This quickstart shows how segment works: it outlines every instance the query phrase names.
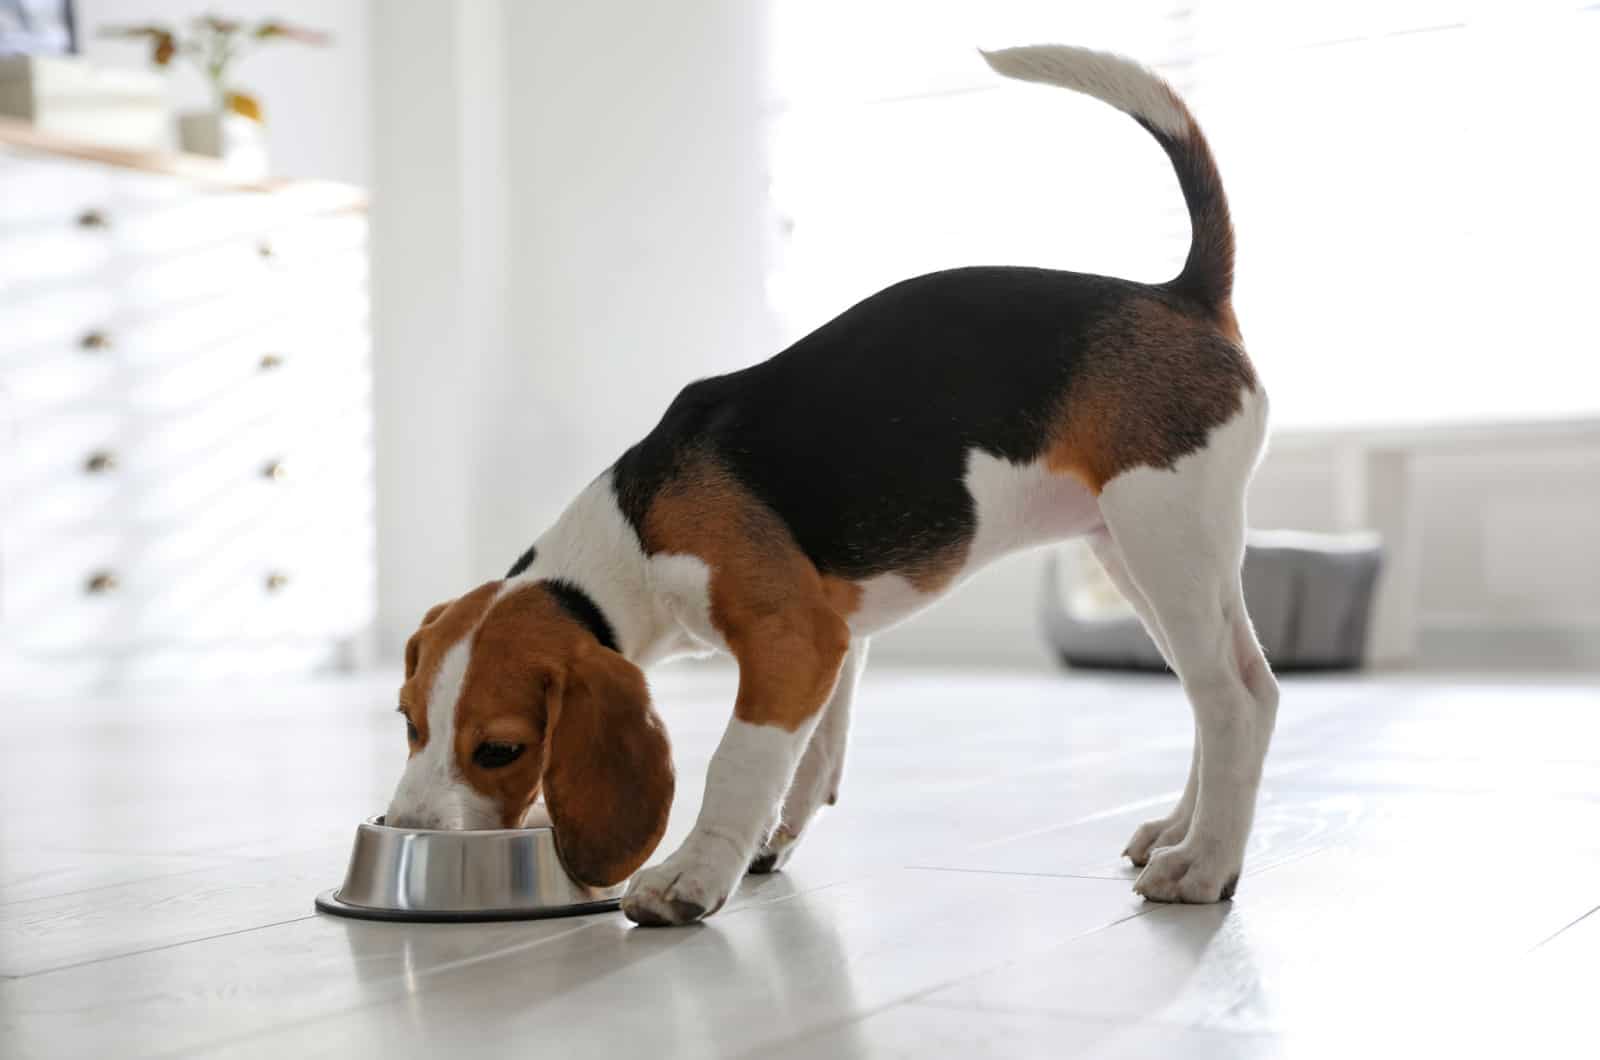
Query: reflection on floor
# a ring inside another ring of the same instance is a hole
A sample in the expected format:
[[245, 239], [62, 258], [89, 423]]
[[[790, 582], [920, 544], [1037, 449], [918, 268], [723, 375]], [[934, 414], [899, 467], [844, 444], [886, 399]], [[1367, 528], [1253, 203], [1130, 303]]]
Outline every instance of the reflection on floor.
[[[1600, 752], [1600, 681], [1430, 676], [1290, 680], [1245, 878], [1232, 904], [1167, 908], [1138, 901], [1118, 852], [1135, 825], [1173, 800], [1187, 765], [1190, 724], [1175, 685], [1162, 678], [877, 671], [866, 676], [843, 794], [783, 875], [748, 879], [734, 903], [702, 927], [634, 930], [618, 915], [513, 924], [402, 927], [314, 915], [311, 897], [339, 880], [353, 823], [383, 806], [404, 752], [388, 679], [8, 706], [0, 749], [0, 1056], [716, 1056], [1387, 1056], [1595, 1054], [1588, 1016], [1600, 950]], [[734, 679], [726, 670], [667, 669], [654, 677], [680, 760], [680, 799], [662, 857], [692, 821], [706, 759], [727, 717]]]

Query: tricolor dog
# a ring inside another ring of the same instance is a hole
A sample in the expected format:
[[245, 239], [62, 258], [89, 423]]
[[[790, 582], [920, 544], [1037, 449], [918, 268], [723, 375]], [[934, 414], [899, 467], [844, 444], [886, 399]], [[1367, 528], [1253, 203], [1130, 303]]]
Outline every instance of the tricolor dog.
[[1076, 89], [1127, 112], [1157, 139], [1175, 167], [1192, 222], [1192, 244], [1180, 275], [1161, 285], [1033, 268], [969, 267], [913, 278], [874, 295], [766, 362], [685, 387], [653, 430], [590, 485], [506, 575], [431, 610], [407, 645], [401, 696], [411, 755], [387, 815], [394, 825], [458, 828], [515, 827], [547, 812], [568, 871], [589, 884], [608, 885], [636, 873], [661, 840], [675, 786], [668, 742], [640, 668], [675, 654], [720, 649], [736, 658], [740, 677], [731, 719], [711, 762], [698, 821], [679, 850], [635, 876], [622, 908], [638, 924], [685, 924], [718, 911], [745, 872], [782, 867], [820, 806], [837, 799], [855, 690], [872, 635], [914, 614], [996, 557], [1042, 543], [1085, 535], [1179, 677], [1194, 714], [1196, 737], [1186, 788], [1170, 814], [1138, 827], [1124, 853], [1142, 867], [1134, 888], [1153, 901], [1212, 902], [1229, 897], [1238, 879], [1276, 709], [1278, 689], [1252, 630], [1241, 591], [1245, 491], [1264, 443], [1268, 410], [1230, 304], [1234, 247], [1228, 208], [1211, 153], [1187, 107], [1165, 82], [1132, 61], [1079, 48], [1037, 45], [986, 54], [1001, 75]]

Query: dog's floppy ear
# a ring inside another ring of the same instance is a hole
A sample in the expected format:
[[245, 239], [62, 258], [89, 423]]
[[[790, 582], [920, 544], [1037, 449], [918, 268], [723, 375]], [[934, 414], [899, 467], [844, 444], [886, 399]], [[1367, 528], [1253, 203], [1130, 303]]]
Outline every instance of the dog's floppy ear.
[[652, 708], [643, 673], [619, 654], [594, 642], [582, 646], [568, 664], [564, 682], [549, 685], [543, 790], [563, 864], [570, 876], [592, 886], [612, 886], [634, 873], [656, 848], [666, 827], [675, 785], [669, 742], [663, 724]]

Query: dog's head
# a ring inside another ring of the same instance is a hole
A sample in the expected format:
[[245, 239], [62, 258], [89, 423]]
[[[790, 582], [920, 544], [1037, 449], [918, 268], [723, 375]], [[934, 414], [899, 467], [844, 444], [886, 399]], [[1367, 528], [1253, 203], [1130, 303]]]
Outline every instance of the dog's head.
[[640, 669], [601, 642], [546, 583], [490, 583], [429, 611], [407, 644], [399, 710], [405, 715], [410, 757], [387, 813], [387, 823], [399, 827], [470, 829], [520, 827], [542, 793], [565, 868], [574, 878], [597, 887], [615, 883], [634, 873], [661, 840], [675, 784], [668, 741]]

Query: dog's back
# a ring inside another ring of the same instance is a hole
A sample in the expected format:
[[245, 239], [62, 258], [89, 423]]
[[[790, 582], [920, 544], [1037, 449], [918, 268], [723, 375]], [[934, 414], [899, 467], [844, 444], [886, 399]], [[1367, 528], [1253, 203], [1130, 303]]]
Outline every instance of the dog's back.
[[992, 66], [1007, 76], [1056, 84], [1095, 96], [1129, 113], [1157, 138], [1175, 165], [1195, 232], [1183, 271], [1169, 283], [1150, 286], [1116, 278], [1031, 268], [983, 267], [950, 270], [910, 279], [873, 295], [764, 363], [686, 387], [654, 430], [616, 464], [615, 479], [628, 518], [639, 528], [661, 483], [688, 461], [711, 462], [779, 518], [821, 573], [855, 581], [890, 573], [917, 575], [947, 570], [968, 551], [980, 518], [967, 477], [974, 452], [1021, 466], [1040, 462], [1096, 493], [1115, 475], [1134, 466], [1165, 467], [1203, 445], [1210, 430], [1239, 412], [1242, 393], [1258, 389], [1230, 307], [1233, 243], [1227, 204], [1208, 146], [1184, 104], [1160, 80], [1128, 60], [1080, 49], [1046, 46], [985, 53]]

